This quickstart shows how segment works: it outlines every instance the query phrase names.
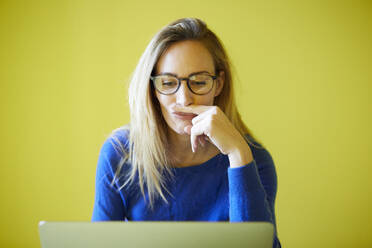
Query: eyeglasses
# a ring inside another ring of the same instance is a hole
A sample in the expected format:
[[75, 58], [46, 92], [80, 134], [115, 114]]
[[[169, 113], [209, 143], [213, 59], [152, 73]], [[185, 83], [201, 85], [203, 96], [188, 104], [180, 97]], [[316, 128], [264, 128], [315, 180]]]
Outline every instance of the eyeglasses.
[[198, 73], [193, 73], [188, 76], [190, 77], [180, 78], [172, 74], [168, 73], [150, 77], [157, 91], [162, 94], [167, 95], [173, 94], [177, 92], [180, 87], [182, 79], [187, 81], [187, 85], [191, 92], [197, 95], [203, 95], [207, 94], [212, 90], [214, 82], [217, 77], [210, 75], [205, 72], [196, 72]]

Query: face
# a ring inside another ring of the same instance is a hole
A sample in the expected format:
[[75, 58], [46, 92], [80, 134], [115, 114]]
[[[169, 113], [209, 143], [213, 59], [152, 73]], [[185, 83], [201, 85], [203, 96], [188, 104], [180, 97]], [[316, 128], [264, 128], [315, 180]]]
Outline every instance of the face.
[[[211, 75], [216, 75], [212, 56], [202, 43], [195, 41], [181, 41], [173, 44], [165, 51], [158, 61], [155, 68], [156, 74], [170, 73], [176, 75], [179, 77], [187, 77], [191, 74], [197, 72], [207, 72]], [[155, 93], [160, 105], [163, 117], [170, 128], [176, 133], [185, 135], [187, 134], [184, 130], [185, 126], [192, 125], [192, 119], [196, 115], [183, 115], [174, 111], [174, 106], [188, 106], [192, 104], [199, 105], [213, 105], [215, 97], [219, 95], [223, 87], [223, 72], [221, 72], [218, 78], [214, 82], [212, 90], [208, 93], [204, 95], [196, 95], [190, 91], [185, 80], [181, 80], [181, 85], [176, 93], [169, 95], [162, 94], [155, 90]]]

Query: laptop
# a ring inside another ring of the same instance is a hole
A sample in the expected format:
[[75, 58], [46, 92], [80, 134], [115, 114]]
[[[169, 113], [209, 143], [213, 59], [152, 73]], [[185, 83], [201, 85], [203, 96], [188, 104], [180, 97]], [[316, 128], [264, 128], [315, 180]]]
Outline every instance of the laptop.
[[39, 228], [40, 239], [42, 248], [78, 248], [84, 247], [96, 248], [100, 247], [125, 248], [164, 248], [168, 247], [177, 248], [200, 248], [211, 247], [215, 248], [230, 247], [240, 247], [271, 248], [273, 244], [274, 227], [272, 223], [266, 222], [239, 222], [235, 223], [225, 222], [169, 222], [131, 221], [127, 222], [123, 221], [91, 222], [59, 222], [39, 221]]

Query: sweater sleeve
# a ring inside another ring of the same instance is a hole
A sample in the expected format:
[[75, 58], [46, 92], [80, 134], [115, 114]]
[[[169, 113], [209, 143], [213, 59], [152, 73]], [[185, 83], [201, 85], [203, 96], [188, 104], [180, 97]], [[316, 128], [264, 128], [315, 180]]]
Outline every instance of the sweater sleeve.
[[117, 183], [111, 184], [114, 176], [115, 169], [117, 165], [120, 160], [120, 156], [116, 149], [114, 148], [113, 144], [113, 140], [110, 138], [105, 141], [100, 151], [98, 160], [96, 173], [95, 194], [95, 198], [92, 217], [92, 221], [102, 221], [125, 220], [125, 215], [124, 198], [118, 189]]
[[248, 164], [240, 167], [233, 168], [229, 167], [228, 169], [229, 189], [229, 199], [230, 207], [229, 211], [230, 217], [230, 222], [259, 221], [264, 221], [271, 222], [274, 226], [274, 240], [273, 247], [281, 247], [280, 243], [277, 237], [275, 214], [275, 207], [274, 207], [277, 190], [277, 176], [274, 164], [270, 154], [265, 148], [253, 151], [254, 160]]

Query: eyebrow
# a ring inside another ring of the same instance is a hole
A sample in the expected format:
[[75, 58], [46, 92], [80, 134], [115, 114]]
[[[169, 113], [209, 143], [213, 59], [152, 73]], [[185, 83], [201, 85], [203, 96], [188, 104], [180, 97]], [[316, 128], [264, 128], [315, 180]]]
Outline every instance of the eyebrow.
[[[163, 75], [168, 75], [178, 77], [178, 75], [174, 73], [167, 72], [163, 72], [161, 73], [156, 75], [156, 76]], [[188, 77], [189, 77], [196, 74], [206, 73], [210, 75], [213, 75], [211, 74], [207, 71], [197, 71], [199, 72], [194, 72], [188, 75]]]

